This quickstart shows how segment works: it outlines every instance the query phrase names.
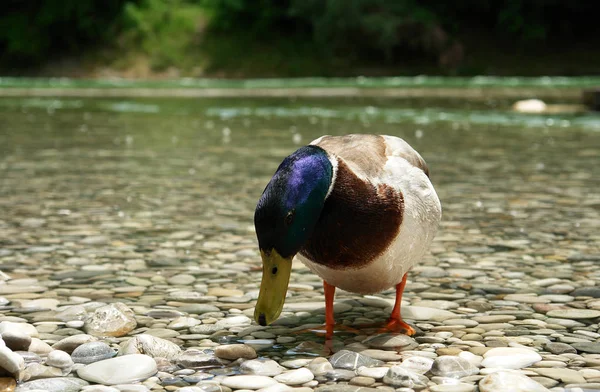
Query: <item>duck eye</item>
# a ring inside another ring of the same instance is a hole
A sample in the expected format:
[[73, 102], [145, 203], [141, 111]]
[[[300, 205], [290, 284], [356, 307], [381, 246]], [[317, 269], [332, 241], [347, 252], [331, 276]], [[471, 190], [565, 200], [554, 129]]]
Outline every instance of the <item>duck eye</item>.
[[284, 222], [285, 222], [286, 226], [290, 226], [293, 222], [294, 217], [295, 213], [295, 210], [291, 210], [286, 214]]

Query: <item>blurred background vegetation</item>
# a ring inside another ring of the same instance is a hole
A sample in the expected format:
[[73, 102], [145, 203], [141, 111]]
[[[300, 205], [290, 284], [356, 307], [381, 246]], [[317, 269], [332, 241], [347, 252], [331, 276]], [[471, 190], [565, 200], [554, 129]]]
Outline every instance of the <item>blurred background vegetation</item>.
[[440, 0], [60, 0], [5, 0], [0, 18], [0, 69], [3, 75], [173, 77], [191, 76], [234, 77], [396, 75], [434, 74], [439, 75], [600, 75], [599, 31], [594, 2], [583, 0], [466, 0], [459, 2]]

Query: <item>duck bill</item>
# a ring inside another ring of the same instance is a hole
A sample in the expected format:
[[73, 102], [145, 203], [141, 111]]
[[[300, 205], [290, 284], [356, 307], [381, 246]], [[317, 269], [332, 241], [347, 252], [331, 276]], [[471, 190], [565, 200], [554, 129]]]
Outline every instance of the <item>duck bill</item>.
[[258, 300], [255, 309], [254, 317], [257, 323], [263, 326], [270, 324], [278, 318], [282, 310], [285, 300], [291, 272], [292, 260], [293, 256], [285, 258], [279, 255], [275, 249], [268, 251], [261, 250], [261, 255], [263, 263], [263, 269], [262, 280]]

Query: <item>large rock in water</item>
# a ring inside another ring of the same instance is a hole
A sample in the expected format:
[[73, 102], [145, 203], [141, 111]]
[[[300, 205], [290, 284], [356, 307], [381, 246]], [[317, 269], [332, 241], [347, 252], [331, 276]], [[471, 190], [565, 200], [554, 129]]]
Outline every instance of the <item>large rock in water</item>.
[[96, 309], [94, 313], [86, 319], [84, 328], [87, 333], [96, 336], [105, 336], [120, 337], [125, 335], [137, 327], [137, 323], [135, 320], [133, 311], [122, 303], [113, 303]]

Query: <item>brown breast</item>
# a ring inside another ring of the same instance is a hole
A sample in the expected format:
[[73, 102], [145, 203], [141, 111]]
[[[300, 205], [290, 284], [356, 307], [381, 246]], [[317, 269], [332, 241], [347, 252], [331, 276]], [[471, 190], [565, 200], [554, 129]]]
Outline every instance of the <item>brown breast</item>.
[[336, 182], [332, 191], [326, 202], [320, 218], [314, 232], [307, 243], [300, 252], [305, 257], [316, 263], [336, 269], [353, 269], [366, 265], [384, 252], [391, 244], [396, 237], [402, 222], [404, 205], [403, 195], [387, 185], [374, 185], [364, 181], [357, 177], [343, 160], [339, 159]]

